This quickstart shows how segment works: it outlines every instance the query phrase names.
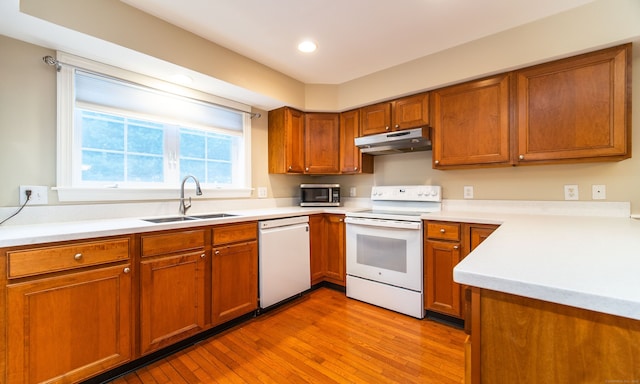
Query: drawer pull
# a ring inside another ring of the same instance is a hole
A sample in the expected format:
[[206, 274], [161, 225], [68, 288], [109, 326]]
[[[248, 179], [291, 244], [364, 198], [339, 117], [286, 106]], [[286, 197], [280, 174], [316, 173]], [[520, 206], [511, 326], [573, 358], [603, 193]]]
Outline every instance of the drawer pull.
[[216, 254], [214, 255], [220, 255], [220, 251], [218, 250], [217, 249], [214, 253]]
[[440, 233], [445, 233], [446, 232], [444, 228], [441, 228], [440, 231]]
[[203, 253], [200, 255], [201, 259], [204, 259], [206, 257], [205, 253]]
[[456, 245], [454, 246], [453, 247], [454, 250], [458, 250], [459, 248], [460, 247]]
[[74, 255], [74, 259], [77, 261], [80, 261], [81, 260], [83, 256], [82, 253], [78, 253]]
[[129, 267], [125, 267], [123, 271], [125, 274], [126, 274], [130, 273], [131, 269]]

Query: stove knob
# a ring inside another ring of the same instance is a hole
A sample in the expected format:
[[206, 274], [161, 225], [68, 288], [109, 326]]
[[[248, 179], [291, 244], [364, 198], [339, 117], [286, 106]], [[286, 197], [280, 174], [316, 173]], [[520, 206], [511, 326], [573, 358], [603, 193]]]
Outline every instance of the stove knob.
[[431, 193], [432, 196], [437, 196], [438, 194], [437, 190], [432, 190]]

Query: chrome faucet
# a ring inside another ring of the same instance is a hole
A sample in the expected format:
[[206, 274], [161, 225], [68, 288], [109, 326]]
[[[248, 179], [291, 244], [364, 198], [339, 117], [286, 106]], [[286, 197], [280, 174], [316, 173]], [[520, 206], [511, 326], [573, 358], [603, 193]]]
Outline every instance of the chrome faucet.
[[191, 178], [195, 181], [196, 185], [196, 195], [201, 196], [202, 192], [199, 181], [195, 176], [191, 175], [187, 175], [182, 181], [181, 187], [180, 204], [180, 214], [185, 215], [187, 210], [191, 207], [191, 198], [190, 196], [187, 203], [185, 203], [184, 190], [187, 179]]

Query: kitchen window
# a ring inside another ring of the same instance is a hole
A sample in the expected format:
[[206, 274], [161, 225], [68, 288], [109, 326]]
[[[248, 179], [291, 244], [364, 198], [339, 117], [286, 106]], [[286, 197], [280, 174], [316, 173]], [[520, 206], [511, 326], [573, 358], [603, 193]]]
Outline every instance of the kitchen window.
[[198, 177], [206, 197], [250, 197], [250, 107], [145, 76], [58, 52], [58, 60], [64, 63], [58, 75], [58, 193], [60, 201], [146, 200], [175, 198], [182, 179], [189, 174]]

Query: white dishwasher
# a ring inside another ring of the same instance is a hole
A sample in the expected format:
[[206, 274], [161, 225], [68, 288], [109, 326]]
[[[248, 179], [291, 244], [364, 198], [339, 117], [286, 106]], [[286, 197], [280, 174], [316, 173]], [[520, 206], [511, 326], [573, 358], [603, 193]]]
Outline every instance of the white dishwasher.
[[279, 303], [310, 289], [310, 252], [308, 215], [288, 218], [260, 221], [259, 226], [259, 288], [260, 308], [263, 309]]

